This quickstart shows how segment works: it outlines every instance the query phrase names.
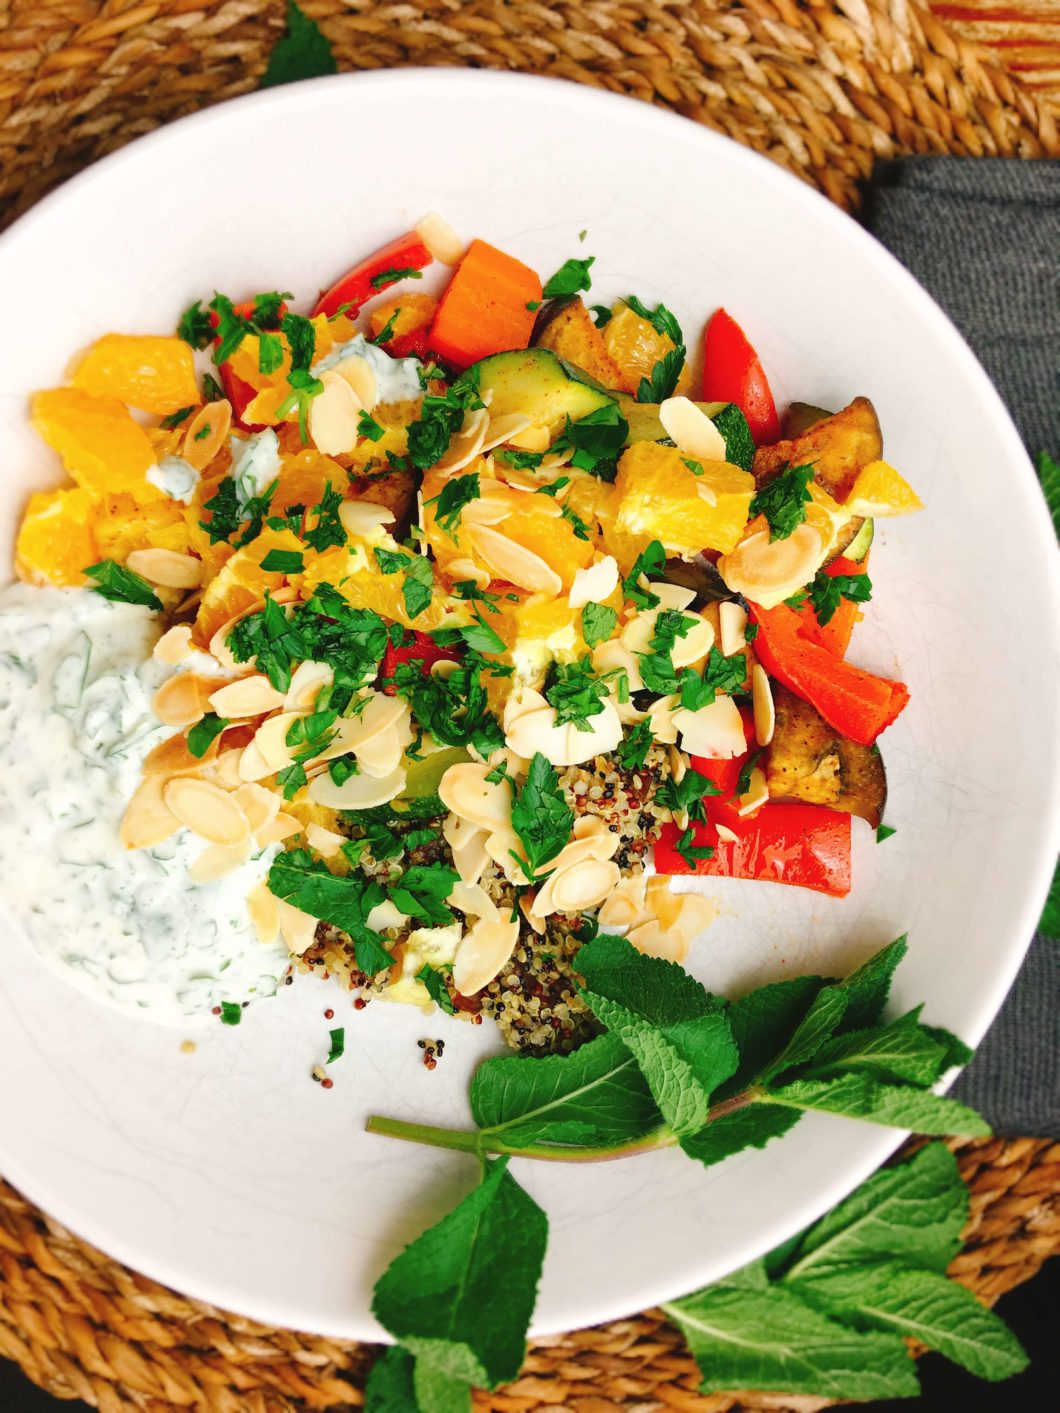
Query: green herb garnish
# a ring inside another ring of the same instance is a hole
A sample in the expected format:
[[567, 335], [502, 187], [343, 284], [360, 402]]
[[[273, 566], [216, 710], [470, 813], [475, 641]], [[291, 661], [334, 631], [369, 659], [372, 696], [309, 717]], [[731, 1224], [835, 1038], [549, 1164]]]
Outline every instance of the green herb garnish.
[[112, 560], [107, 559], [86, 567], [83, 572], [97, 582], [91, 588], [107, 600], [145, 606], [155, 611], [162, 611], [163, 605], [148, 581], [141, 576]]
[[544, 283], [543, 294], [545, 299], [569, 297], [591, 288], [590, 268], [595, 261], [595, 257], [569, 259]]
[[789, 537], [806, 519], [806, 506], [812, 499], [809, 487], [814, 474], [812, 465], [788, 467], [756, 493], [750, 504], [750, 516], [764, 515], [769, 525], [771, 542]]

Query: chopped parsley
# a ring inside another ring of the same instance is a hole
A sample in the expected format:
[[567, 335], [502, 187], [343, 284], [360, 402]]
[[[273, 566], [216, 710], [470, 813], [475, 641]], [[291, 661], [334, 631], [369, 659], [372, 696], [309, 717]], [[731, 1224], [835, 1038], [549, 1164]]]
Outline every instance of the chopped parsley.
[[[260, 534], [276, 487], [276, 481], [267, 487], [263, 493], [241, 502], [236, 481], [227, 475], [218, 483], [216, 494], [202, 507], [212, 515], [210, 521], [200, 521], [200, 527], [206, 531], [212, 544], [223, 541], [231, 543], [237, 548], [245, 546]], [[245, 529], [238, 539], [232, 539], [245, 524]]]
[[659, 572], [665, 564], [666, 554], [664, 547], [658, 540], [652, 540], [637, 557], [629, 573], [623, 580], [623, 590], [626, 598], [639, 609], [651, 609], [657, 607], [660, 601], [658, 597], [648, 589], [640, 585], [639, 581], [642, 576], [648, 578], [651, 574]]
[[686, 637], [696, 625], [696, 618], [675, 609], [666, 609], [658, 612], [655, 618], [653, 635], [649, 642], [651, 651], [639, 654], [641, 678], [646, 688], [658, 695], [668, 695], [678, 690], [679, 683], [672, 661], [672, 650], [677, 640]]
[[483, 407], [474, 383], [465, 378], [456, 383], [442, 395], [428, 394], [423, 398], [420, 417], [408, 427], [408, 457], [412, 466], [419, 470], [425, 470], [434, 465], [445, 453], [452, 437], [462, 424], [465, 412]]
[[205, 372], [202, 381], [204, 399], [207, 403], [220, 401], [225, 398], [225, 391], [210, 372]]
[[431, 562], [425, 556], [392, 551], [379, 547], [374, 547], [373, 552], [383, 573], [387, 575], [402, 571], [405, 575], [402, 590], [404, 604], [410, 618], [415, 618], [429, 606], [433, 598], [434, 580]]
[[896, 828], [881, 823], [876, 830], [876, 842], [881, 843], [892, 836], [897, 832]]
[[459, 636], [469, 648], [478, 653], [501, 653], [505, 651], [505, 643], [494, 630], [484, 621], [477, 610], [474, 610], [475, 623], [458, 629]]
[[162, 611], [163, 605], [150, 584], [145, 578], [112, 560], [103, 560], [85, 568], [83, 572], [97, 582], [91, 588], [105, 598], [112, 601], [145, 606], [155, 611]]
[[696, 476], [701, 476], [705, 474], [705, 470], [701, 463], [697, 460], [689, 458], [682, 458], [682, 464]]
[[367, 412], [363, 410], [359, 413], [357, 428], [358, 434], [375, 442], [381, 440], [385, 434], [385, 428]]
[[186, 739], [189, 752], [199, 760], [204, 756], [213, 742], [230, 724], [229, 720], [211, 712], [206, 714], [188, 730]]
[[398, 307], [393, 310], [385, 324], [380, 330], [378, 334], [367, 341], [377, 346], [386, 344], [394, 335], [394, 331], [397, 319], [402, 309]]
[[572, 423], [568, 418], [564, 431], [550, 450], [555, 453], [573, 451], [570, 464], [608, 482], [614, 481], [616, 460], [624, 447], [629, 428], [616, 403], [610, 402]]
[[602, 328], [610, 321], [613, 316], [612, 310], [608, 306], [600, 305], [591, 305], [590, 309], [594, 322], [597, 328]]
[[343, 493], [331, 486], [327, 486], [318, 505], [313, 508], [315, 512], [315, 522], [311, 527], [307, 523], [300, 536], [319, 554], [330, 547], [344, 546], [348, 540], [339, 512], [344, 501]]
[[378, 291], [402, 279], [408, 278], [415, 279], [423, 279], [423, 271], [414, 267], [388, 267], [372, 277], [369, 282], [373, 289]]
[[809, 589], [809, 596], [819, 624], [823, 626], [830, 622], [843, 600], [858, 603], [870, 602], [872, 595], [872, 583], [867, 573], [850, 575], [846, 574], [830, 575], [822, 568], [817, 573]]
[[602, 713], [608, 692], [609, 676], [601, 676], [595, 673], [589, 656], [585, 655], [580, 661], [569, 663], [554, 663], [549, 674], [549, 681], [544, 690], [545, 699], [556, 711], [556, 725], [574, 724], [579, 731], [591, 731], [590, 719]]
[[208, 310], [202, 309], [201, 300], [197, 300], [183, 312], [178, 324], [177, 335], [194, 349], [199, 350], [204, 349], [213, 338], [213, 329]]
[[661, 302], [654, 310], [649, 310], [635, 295], [629, 295], [623, 302], [638, 316], [648, 321], [659, 334], [669, 338], [674, 345], [684, 345], [684, 336], [675, 315]]
[[745, 683], [747, 666], [744, 655], [740, 652], [726, 658], [716, 646], [711, 648], [701, 676], [688, 666], [680, 673], [680, 706], [693, 712], [713, 703], [718, 691], [730, 695], [742, 689]]
[[496, 450], [495, 455], [502, 463], [521, 470], [532, 470], [538, 468], [544, 458], [545, 453], [506, 448]]
[[637, 402], [659, 403], [673, 396], [685, 362], [686, 350], [683, 344], [678, 344], [653, 365], [649, 378], [642, 377], [636, 392]]
[[588, 603], [583, 607], [581, 619], [582, 635], [587, 645], [591, 648], [609, 639], [617, 623], [617, 613], [615, 609], [606, 604]]
[[763, 748], [750, 753], [739, 774], [732, 798], [737, 799], [746, 794], [750, 789], [752, 773], [763, 753]]
[[232, 1026], [240, 1024], [242, 1015], [242, 1008], [238, 1003], [223, 1001], [221, 1003], [221, 1023], [225, 1025]]
[[451, 586], [451, 593], [458, 598], [466, 601], [481, 602], [488, 611], [495, 614], [501, 611], [495, 606], [501, 595], [481, 589], [473, 580], [455, 581]]
[[544, 283], [543, 294], [545, 299], [570, 297], [582, 291], [588, 291], [591, 287], [590, 268], [595, 261], [595, 257], [569, 259]]
[[440, 744], [452, 746], [473, 745], [484, 758], [505, 745], [504, 735], [499, 723], [491, 712], [482, 678], [487, 671], [492, 675], [507, 675], [511, 671], [482, 657], [470, 647], [454, 670], [444, 676], [424, 674], [418, 661], [400, 662], [395, 665], [393, 679], [398, 693], [409, 701], [415, 721]]
[[416, 975], [416, 979], [422, 982], [432, 1000], [444, 1011], [449, 1014], [455, 1014], [455, 1009], [450, 992], [442, 974], [428, 963], [424, 964]]
[[304, 556], [302, 552], [277, 549], [271, 549], [261, 562], [260, 567], [264, 572], [280, 572], [286, 574], [296, 574], [304, 572]]
[[308, 659], [329, 663], [335, 674], [330, 703], [342, 711], [351, 700], [354, 692], [375, 678], [387, 641], [386, 623], [373, 610], [353, 607], [331, 585], [321, 584], [310, 600], [284, 608], [267, 595], [262, 609], [241, 619], [228, 634], [228, 645], [237, 662], [257, 658], [257, 670], [266, 674], [274, 687], [285, 692], [289, 689], [293, 665]]
[[526, 778], [512, 805], [511, 823], [523, 847], [531, 877], [536, 877], [542, 868], [558, 855], [568, 842], [575, 816], [558, 781], [557, 773], [545, 756], [538, 752], [532, 758]]
[[718, 795], [722, 792], [715, 783], [694, 769], [687, 769], [680, 781], [668, 779], [659, 786], [655, 798], [657, 802], [675, 813], [687, 812], [691, 819], [706, 823], [705, 797]]
[[763, 515], [769, 524], [771, 542], [788, 538], [806, 519], [806, 504], [812, 500], [809, 486], [814, 474], [812, 466], [803, 465], [786, 468], [773, 480], [757, 492], [750, 504], [750, 516]]
[[674, 848], [692, 872], [696, 872], [696, 866], [699, 862], [713, 858], [715, 853], [714, 847], [696, 844], [696, 831], [694, 826], [689, 825], [675, 842]]
[[446, 483], [439, 495], [426, 502], [426, 505], [436, 505], [435, 518], [437, 523], [451, 539], [455, 539], [454, 532], [459, 524], [463, 510], [472, 501], [481, 496], [479, 474], [475, 472], [455, 477]]
[[195, 411], [195, 407], [192, 405], [180, 409], [162, 419], [160, 426], [167, 430], [172, 430], [181, 425]]
[[333, 1063], [345, 1053], [345, 1029], [341, 1027], [329, 1030], [330, 1047], [326, 1063]]
[[620, 744], [616, 753], [620, 767], [625, 770], [636, 770], [643, 767], [648, 753], [654, 743], [649, 721], [645, 719], [634, 726]]
[[303, 444], [308, 440], [307, 419], [309, 403], [324, 390], [324, 384], [310, 372], [315, 350], [315, 331], [311, 321], [302, 316], [288, 313], [283, 315], [281, 328], [287, 339], [291, 355], [291, 367], [287, 377], [290, 392], [277, 410], [277, 416], [282, 417], [293, 408], [297, 408], [299, 428]]
[[562, 505], [561, 510], [561, 517], [571, 524], [575, 537], [584, 541], [589, 541], [591, 537], [589, 525], [568, 505]]
[[390, 898], [403, 913], [433, 927], [446, 926], [454, 921], [452, 911], [444, 905], [459, 877], [456, 872], [439, 864], [425, 866], [411, 865], [390, 888]]

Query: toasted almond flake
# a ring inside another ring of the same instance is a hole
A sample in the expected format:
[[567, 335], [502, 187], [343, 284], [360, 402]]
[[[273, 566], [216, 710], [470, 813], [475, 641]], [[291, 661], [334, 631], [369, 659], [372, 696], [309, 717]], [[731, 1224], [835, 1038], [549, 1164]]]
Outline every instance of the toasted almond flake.
[[492, 921], [500, 917], [499, 910], [494, 902], [480, 885], [459, 881], [454, 885], [447, 901], [464, 913], [474, 917]]
[[683, 396], [676, 396], [664, 400], [659, 406], [659, 418], [668, 437], [672, 439], [683, 455], [701, 461], [726, 461], [727, 452], [725, 440], [710, 418], [691, 400]]
[[358, 746], [355, 753], [359, 767], [363, 772], [376, 778], [388, 777], [399, 765], [403, 754], [405, 744], [396, 727], [392, 727]]
[[345, 836], [327, 829], [314, 821], [306, 827], [306, 841], [309, 847], [325, 859], [329, 859], [338, 855], [343, 845], [347, 841]]
[[274, 774], [275, 770], [264, 757], [253, 741], [245, 747], [241, 753], [238, 765], [238, 774], [241, 781], [248, 782], [255, 782]]
[[489, 859], [486, 847], [487, 832], [475, 829], [462, 845], [452, 847], [454, 865], [462, 881], [467, 884], [477, 884]]
[[[254, 658], [245, 663], [237, 662], [228, 645], [228, 634], [245, 615], [241, 613], [234, 616], [219, 627], [212, 636], [209, 643], [209, 652], [224, 671], [236, 672], [254, 667]], [[256, 608], [252, 607], [248, 612], [254, 612]]]
[[189, 624], [179, 624], [173, 626], [158, 639], [154, 646], [152, 655], [156, 660], [168, 665], [174, 666], [185, 660], [192, 651], [191, 629]]
[[208, 694], [213, 684], [191, 672], [180, 672], [167, 679], [158, 690], [152, 700], [152, 710], [160, 722], [176, 727], [188, 727], [200, 720], [207, 710]]
[[283, 705], [287, 710], [298, 711], [308, 711], [314, 706], [320, 691], [334, 681], [334, 670], [328, 663], [306, 660], [301, 663], [293, 674], [290, 686], [284, 698]]
[[403, 912], [388, 898], [373, 906], [365, 918], [365, 923], [372, 931], [381, 932], [391, 929], [400, 929], [408, 920], [408, 916]]
[[539, 590], [558, 596], [562, 590], [562, 580], [543, 558], [493, 529], [485, 526], [471, 526], [468, 531], [472, 546], [497, 578], [501, 578], [526, 589]]
[[690, 948], [690, 941], [681, 931], [664, 929], [657, 920], [649, 920], [632, 929], [627, 935], [627, 941], [643, 954], [682, 964], [687, 958]]
[[485, 834], [484, 845], [487, 855], [499, 868], [508, 882], [516, 886], [522, 886], [530, 882], [530, 872], [521, 843], [510, 828], [501, 828]]
[[713, 759], [730, 759], [745, 753], [746, 747], [742, 718], [731, 696], [718, 696], [714, 702], [695, 711], [679, 708], [672, 712], [672, 721], [681, 735], [682, 748], [690, 754]]
[[607, 555], [598, 560], [594, 564], [576, 571], [568, 596], [568, 602], [572, 608], [580, 608], [591, 602], [599, 604], [612, 595], [618, 584], [618, 566], [613, 556]]
[[530, 418], [522, 414], [512, 413], [490, 419], [486, 435], [480, 450], [484, 453], [510, 441], [531, 426]]
[[764, 771], [757, 766], [752, 770], [748, 790], [739, 797], [740, 801], [738, 811], [739, 816], [747, 816], [752, 814], [769, 800], [769, 789]]
[[214, 738], [202, 758], [195, 758], [187, 748], [186, 736], [177, 734], [159, 743], [145, 757], [142, 769], [144, 776], [160, 775], [167, 779], [181, 774], [200, 774], [217, 757], [220, 737]]
[[233, 872], [246, 863], [250, 856], [249, 840], [241, 844], [231, 847], [215, 844], [209, 846], [197, 856], [188, 869], [188, 877], [194, 884], [203, 885], [217, 881]]
[[129, 802], [120, 827], [120, 839], [124, 847], [129, 850], [154, 847], [168, 839], [178, 831], [180, 822], [165, 803], [164, 794], [167, 781], [161, 775], [149, 775], [144, 778]]
[[340, 810], [357, 810], [371, 808], [387, 803], [403, 792], [406, 782], [406, 771], [399, 767], [390, 776], [379, 779], [360, 773], [351, 776], [341, 785], [336, 785], [331, 779], [330, 774], [326, 772], [313, 779], [308, 786], [308, 797], [310, 801]]
[[675, 784], [679, 784], [687, 772], [688, 764], [685, 756], [675, 745], [671, 744], [668, 750], [668, 756], [670, 765], [671, 777]]
[[310, 436], [317, 449], [324, 454], [331, 456], [346, 454], [355, 447], [358, 437], [358, 421], [363, 405], [347, 378], [336, 369], [327, 371], [319, 376], [324, 389], [309, 404], [308, 427]]
[[732, 829], [725, 825], [720, 823], [716, 825], [716, 832], [719, 840], [728, 843], [735, 843], [739, 842], [739, 837]]
[[744, 538], [730, 554], [721, 556], [716, 567], [729, 588], [765, 608], [775, 607], [810, 582], [823, 561], [827, 547], [820, 530], [804, 521], [787, 538], [771, 541], [769, 529], [756, 530]]
[[534, 910], [541, 916], [549, 916], [552, 912], [574, 913], [601, 903], [619, 882], [621, 875], [618, 866], [611, 861], [585, 857], [569, 865], [554, 871], [539, 891], [534, 901]]
[[196, 557], [163, 548], [152, 547], [130, 551], [125, 563], [129, 569], [155, 585], [168, 588], [191, 589], [196, 587], [202, 582], [204, 563]]
[[184, 460], [200, 473], [213, 459], [227, 440], [232, 420], [232, 406], [226, 398], [203, 406], [189, 424], [185, 433], [181, 454]]
[[447, 471], [454, 473], [461, 470], [479, 455], [488, 430], [489, 414], [484, 407], [466, 413], [461, 429], [452, 438], [445, 452], [435, 464], [435, 469]]
[[533, 905], [528, 895], [524, 893], [519, 898], [519, 907], [531, 928], [538, 935], [543, 937], [546, 933], [546, 921], [533, 911]]
[[677, 925], [690, 939], [694, 939], [707, 929], [717, 917], [717, 907], [711, 900], [697, 893], [683, 893], [676, 895], [679, 905]]
[[694, 590], [682, 585], [653, 581], [646, 585], [659, 601], [656, 611], [664, 609], [682, 610], [688, 608], [693, 602], [696, 596]]
[[466, 245], [452, 226], [436, 212], [431, 212], [419, 221], [414, 229], [434, 260], [446, 265], [454, 266], [460, 263], [466, 250]]
[[519, 928], [518, 922], [480, 920], [465, 934], [458, 947], [453, 967], [453, 983], [458, 994], [472, 996], [495, 979], [511, 956], [517, 943]]
[[276, 792], [254, 783], [242, 783], [233, 793], [233, 797], [244, 811], [252, 834], [258, 834], [260, 830], [274, 821], [280, 809], [280, 797]]
[[279, 928], [284, 943], [293, 955], [302, 956], [315, 941], [318, 920], [283, 900], [276, 899]]
[[442, 833], [445, 840], [450, 846], [452, 850], [456, 851], [466, 846], [478, 832], [484, 832], [478, 825], [453, 813], [448, 813], [442, 825]]
[[203, 778], [230, 792], [237, 791], [244, 782], [239, 774], [239, 766], [243, 753], [243, 748], [233, 747], [219, 752], [214, 760], [210, 761], [201, 772]]
[[390, 524], [394, 521], [394, 512], [387, 507], [367, 500], [345, 500], [339, 508], [339, 518], [348, 535], [360, 538], [371, 537], [380, 527]]
[[451, 766], [446, 770], [439, 784], [438, 793], [442, 802], [449, 811], [479, 828], [491, 831], [510, 828], [512, 797], [511, 785], [505, 780], [495, 782], [485, 779], [490, 772], [489, 766], [472, 762], [462, 762]]
[[286, 812], [279, 811], [271, 821], [256, 832], [256, 842], [260, 848], [264, 848], [273, 843], [282, 841], [300, 832], [302, 827], [299, 820]]
[[[677, 638], [670, 649], [671, 659], [675, 668], [682, 668], [698, 661], [709, 653], [714, 641], [714, 629], [708, 621], [693, 611], [681, 609], [683, 616], [690, 626], [685, 636]], [[623, 629], [620, 641], [634, 656], [651, 651], [651, 640], [655, 634], [658, 614], [665, 610], [661, 608], [639, 613]]]
[[598, 916], [601, 926], [608, 928], [622, 928], [634, 925], [641, 917], [645, 910], [647, 875], [642, 874], [621, 878], [601, 905]]
[[488, 526], [498, 524], [509, 518], [512, 512], [510, 504], [497, 498], [481, 495], [466, 506], [462, 513], [462, 523], [467, 526]]
[[302, 747], [289, 745], [285, 739], [293, 723], [305, 714], [296, 712], [281, 712], [269, 718], [259, 727], [254, 736], [253, 744], [272, 772], [277, 771], [289, 765], [293, 757]]
[[233, 796], [207, 781], [186, 777], [179, 777], [166, 783], [163, 789], [163, 798], [166, 806], [185, 827], [211, 843], [233, 846], [243, 843], [250, 835], [250, 827], [245, 813]]
[[593, 666], [597, 673], [602, 674], [619, 669], [624, 670], [627, 675], [629, 690], [633, 692], [643, 689], [643, 680], [640, 674], [639, 661], [631, 651], [618, 639], [612, 639], [598, 645], [592, 652]]
[[729, 657], [742, 650], [746, 644], [745, 631], [747, 623], [747, 613], [743, 605], [727, 599], [718, 605], [720, 650], [724, 656]]
[[359, 354], [350, 354], [343, 358], [331, 371], [348, 384], [360, 408], [371, 414], [378, 400], [377, 378], [369, 361]]
[[676, 721], [676, 710], [679, 698], [676, 694], [662, 698], [658, 698], [650, 704], [645, 718], [649, 723], [649, 727], [654, 741], [661, 745], [674, 745], [678, 738], [678, 727]]
[[486, 588], [492, 580], [490, 574], [470, 558], [459, 558], [450, 561], [446, 568], [446, 575], [450, 582], [454, 584], [471, 581], [480, 589]]
[[771, 743], [775, 727], [775, 709], [770, 680], [764, 668], [756, 662], [752, 670], [752, 697], [755, 732], [757, 745], [765, 747]]
[[248, 912], [258, 940], [263, 945], [270, 945], [275, 942], [279, 931], [279, 914], [278, 901], [268, 888], [266, 882], [259, 882], [249, 892], [246, 899]]
[[286, 695], [278, 691], [264, 675], [256, 674], [225, 685], [212, 693], [209, 698], [210, 707], [216, 714], [230, 719], [251, 717], [263, 714], [283, 705]]

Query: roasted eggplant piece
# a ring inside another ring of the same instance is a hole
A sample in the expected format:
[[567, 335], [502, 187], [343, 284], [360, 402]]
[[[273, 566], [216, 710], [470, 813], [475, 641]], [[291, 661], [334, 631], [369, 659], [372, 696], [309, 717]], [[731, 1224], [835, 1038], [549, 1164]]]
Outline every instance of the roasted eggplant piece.
[[794, 438], [786, 438], [771, 446], [759, 448], [755, 455], [753, 471], [758, 486], [766, 485], [788, 466], [813, 465], [815, 481], [841, 503], [846, 499], [860, 470], [871, 462], [882, 458], [883, 446], [879, 422], [872, 402], [859, 396], [841, 411], [816, 422]]
[[695, 602], [697, 607], [726, 600], [733, 600], [738, 597], [725, 583], [714, 563], [703, 555], [698, 555], [690, 561], [675, 558], [667, 559], [662, 576], [666, 581], [695, 591], [697, 598]]
[[619, 388], [624, 384], [623, 374], [608, 352], [605, 341], [583, 301], [579, 297], [564, 301], [553, 301], [543, 307], [534, 328], [533, 342], [536, 346], [549, 349], [562, 359], [580, 369], [606, 388]]
[[772, 686], [776, 719], [773, 737], [762, 761], [771, 798], [794, 800], [822, 805], [861, 817], [874, 827], [880, 824], [886, 799], [886, 776], [882, 757], [876, 747], [858, 744], [833, 731], [814, 707], [773, 681]]
[[797, 438], [819, 422], [833, 415], [829, 410], [808, 403], [794, 402], [790, 404], [782, 423], [782, 433], [784, 438], [789, 439]]

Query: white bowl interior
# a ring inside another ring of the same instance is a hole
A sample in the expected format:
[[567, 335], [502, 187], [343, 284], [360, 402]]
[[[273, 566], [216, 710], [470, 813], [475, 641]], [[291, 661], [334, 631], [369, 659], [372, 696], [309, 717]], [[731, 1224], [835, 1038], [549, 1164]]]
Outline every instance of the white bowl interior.
[[[724, 302], [758, 345], [778, 396], [838, 407], [861, 392], [877, 405], [887, 452], [927, 502], [924, 514], [881, 526], [872, 566], [876, 597], [854, 643], [856, 660], [909, 682], [912, 705], [884, 739], [896, 835], [881, 847], [856, 823], [855, 890], [844, 902], [768, 885], [716, 884], [723, 917], [695, 948], [691, 969], [712, 988], [728, 992], [806, 969], [838, 973], [905, 930], [912, 946], [897, 980], [895, 1006], [926, 1002], [926, 1018], [978, 1041], [1011, 984], [1043, 898], [1057, 845], [1057, 559], [1033, 473], [995, 391], [951, 326], [882, 248], [799, 182], [736, 145], [655, 109], [567, 85], [491, 74], [411, 72], [329, 79], [216, 108], [124, 150], [44, 202], [0, 242], [8, 338], [0, 342], [0, 433], [9, 490], [0, 513], [4, 564], [26, 492], [59, 481], [58, 465], [26, 423], [27, 394], [60, 381], [70, 354], [106, 330], [169, 330], [192, 297], [287, 287], [307, 301], [355, 258], [437, 208], [462, 231], [499, 243], [547, 275], [571, 255], [595, 254], [593, 298], [664, 299], [697, 339], [707, 314]], [[7, 919], [0, 999], [0, 1170], [32, 1199], [119, 1259], [189, 1293], [266, 1321], [360, 1339], [380, 1335], [368, 1312], [371, 1286], [392, 1255], [475, 1180], [471, 1160], [364, 1135], [369, 1112], [462, 1123], [470, 1066], [492, 1043], [488, 1027], [475, 1028], [380, 1003], [354, 1014], [348, 998], [312, 979], [249, 1011], [238, 1030], [207, 1026], [193, 1056], [179, 1052], [185, 1034], [121, 1017], [48, 972]], [[894, 1132], [819, 1116], [780, 1142], [706, 1172], [674, 1152], [600, 1166], [515, 1164], [517, 1176], [551, 1215], [552, 1236], [534, 1329], [548, 1333], [627, 1313], [716, 1279], [806, 1224], [868, 1174], [901, 1138]], [[328, 1093], [308, 1078], [327, 1046], [326, 1005], [347, 1028], [347, 1050]], [[441, 1033], [447, 1041], [443, 1064], [427, 1074], [415, 1040]]]

